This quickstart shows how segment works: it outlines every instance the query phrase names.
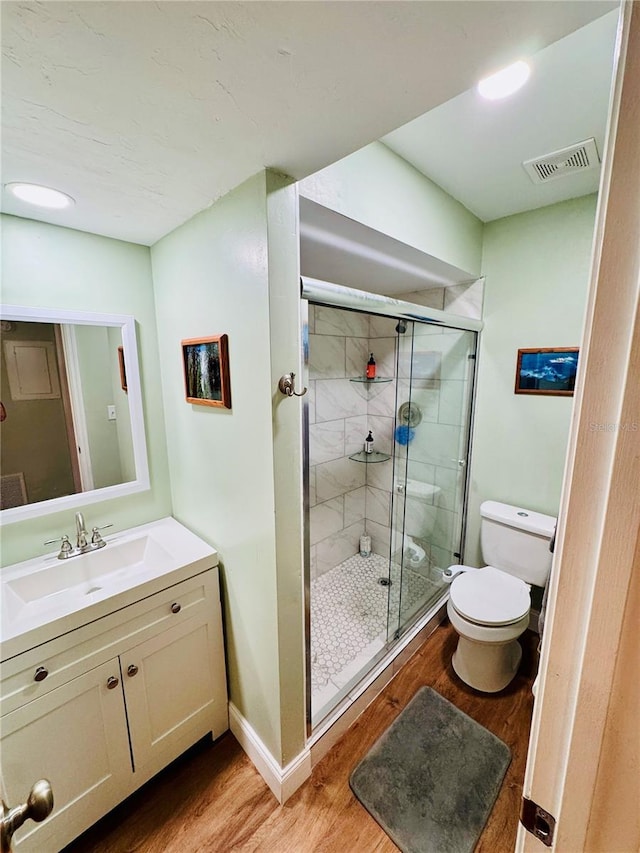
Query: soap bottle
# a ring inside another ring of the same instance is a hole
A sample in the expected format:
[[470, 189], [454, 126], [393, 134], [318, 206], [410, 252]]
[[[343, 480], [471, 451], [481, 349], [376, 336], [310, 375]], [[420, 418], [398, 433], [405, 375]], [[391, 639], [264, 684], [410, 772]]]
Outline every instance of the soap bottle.
[[364, 452], [368, 454], [373, 453], [373, 444], [374, 440], [372, 435], [372, 431], [370, 430], [365, 440], [364, 445]]
[[366, 379], [371, 380], [375, 378], [376, 374], [376, 363], [372, 352], [370, 358], [367, 364], [366, 369]]

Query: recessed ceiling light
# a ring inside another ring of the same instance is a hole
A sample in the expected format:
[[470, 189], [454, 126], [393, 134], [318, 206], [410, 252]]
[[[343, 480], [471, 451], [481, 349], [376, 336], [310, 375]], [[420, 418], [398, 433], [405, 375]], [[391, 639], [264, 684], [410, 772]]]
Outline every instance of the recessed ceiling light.
[[515, 92], [525, 84], [530, 75], [530, 66], [525, 62], [520, 60], [495, 73], [481, 80], [477, 86], [479, 94], [483, 97], [490, 100], [495, 100], [503, 98]]
[[55, 209], [63, 209], [75, 203], [74, 199], [65, 193], [55, 189], [35, 184], [15, 182], [5, 185], [15, 196], [21, 200], [37, 206]]

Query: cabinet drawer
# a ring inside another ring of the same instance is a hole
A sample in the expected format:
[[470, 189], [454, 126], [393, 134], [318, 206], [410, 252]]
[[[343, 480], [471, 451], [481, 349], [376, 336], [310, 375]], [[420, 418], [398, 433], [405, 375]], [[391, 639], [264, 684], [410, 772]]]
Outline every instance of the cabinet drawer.
[[218, 604], [219, 597], [217, 567], [171, 587], [8, 660], [3, 663], [0, 684], [0, 714], [4, 715], [79, 676], [88, 669], [95, 667], [117, 654], [117, 647], [124, 641], [142, 642], [169, 628], [193, 617], [210, 615]]

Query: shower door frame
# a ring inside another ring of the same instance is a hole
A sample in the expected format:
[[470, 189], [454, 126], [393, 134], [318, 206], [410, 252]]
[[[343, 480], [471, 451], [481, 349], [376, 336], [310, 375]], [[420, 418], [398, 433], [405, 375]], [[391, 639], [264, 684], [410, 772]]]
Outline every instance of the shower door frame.
[[[300, 325], [302, 356], [302, 387], [307, 388], [309, 381], [309, 334], [308, 307], [310, 303], [361, 313], [374, 314], [400, 320], [412, 321], [477, 333], [476, 348], [476, 360], [470, 392], [470, 408], [467, 429], [467, 464], [464, 478], [461, 540], [463, 544], [466, 530], [466, 511], [472, 444], [473, 423], [478, 366], [477, 359], [481, 331], [484, 325], [482, 320], [458, 315], [393, 298], [307, 277], [300, 276]], [[310, 553], [309, 448], [309, 405], [305, 394], [302, 398], [302, 446], [304, 559], [304, 606], [306, 713], [307, 737], [313, 735], [312, 714], [311, 663], [311, 576]], [[399, 637], [386, 643], [385, 649], [398, 642]], [[481, 278], [472, 279], [467, 283], [483, 282]]]

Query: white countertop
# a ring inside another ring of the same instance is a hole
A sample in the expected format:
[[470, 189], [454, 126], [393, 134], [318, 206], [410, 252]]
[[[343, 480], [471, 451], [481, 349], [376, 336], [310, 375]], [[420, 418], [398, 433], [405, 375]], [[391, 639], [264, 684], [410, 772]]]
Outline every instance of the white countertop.
[[218, 556], [215, 550], [173, 518], [169, 517], [105, 537], [106, 546], [97, 551], [63, 560], [57, 560], [57, 552], [0, 569], [1, 623], [0, 628], [1, 660], [5, 660], [67, 632], [102, 617], [208, 569], [217, 566]]

